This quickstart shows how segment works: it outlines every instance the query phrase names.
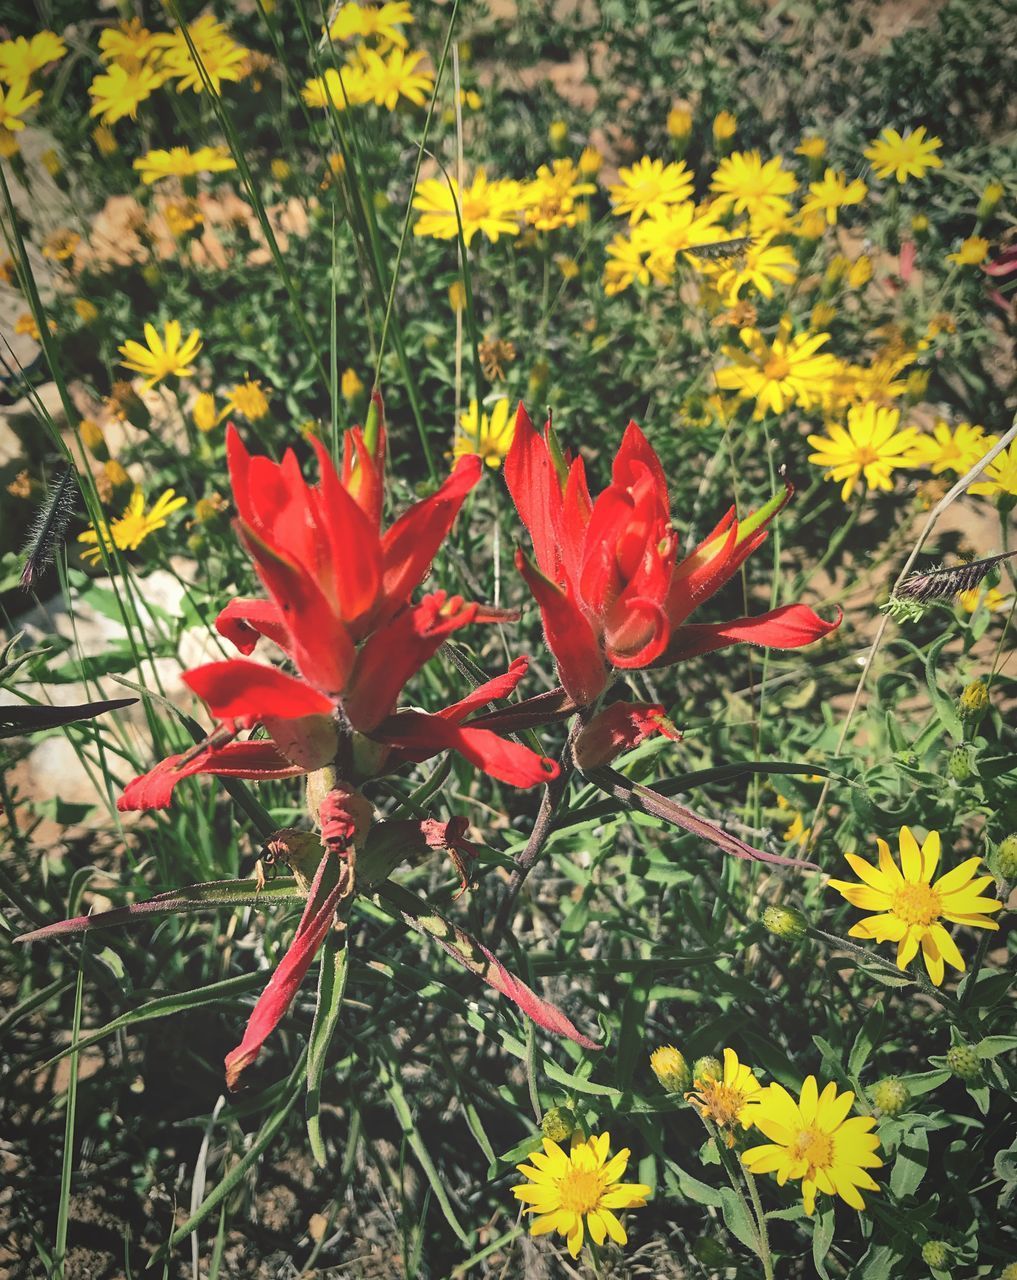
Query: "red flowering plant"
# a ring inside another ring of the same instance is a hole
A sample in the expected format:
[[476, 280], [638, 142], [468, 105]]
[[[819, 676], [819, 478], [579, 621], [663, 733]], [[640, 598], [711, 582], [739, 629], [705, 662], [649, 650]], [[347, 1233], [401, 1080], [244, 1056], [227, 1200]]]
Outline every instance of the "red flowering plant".
[[[512, 788], [545, 784], [537, 819], [502, 898], [489, 941], [497, 943], [523, 879], [546, 843], [571, 772], [577, 768], [613, 797], [696, 834], [734, 856], [807, 866], [754, 848], [656, 790], [632, 784], [609, 766], [616, 755], [656, 731], [678, 738], [661, 705], [621, 700], [601, 705], [618, 672], [665, 665], [741, 642], [794, 649], [835, 629], [800, 603], [727, 623], [687, 623], [692, 612], [725, 584], [766, 536], [766, 526], [787, 499], [783, 493], [741, 521], [730, 511], [701, 543], [680, 559], [662, 465], [638, 427], [630, 423], [613, 465], [611, 485], [593, 501], [581, 457], [567, 462], [549, 425], [539, 436], [521, 405], [505, 470], [508, 485], [533, 544], [533, 558], [520, 550], [515, 559], [541, 610], [547, 643], [557, 662], [560, 687], [491, 711], [517, 692], [529, 662], [521, 656], [436, 713], [399, 706], [407, 682], [462, 628], [517, 616], [437, 589], [416, 595], [483, 467], [475, 455], [460, 458], [443, 484], [384, 529], [386, 433], [378, 396], [365, 426], [346, 433], [341, 470], [316, 441], [318, 484], [308, 484], [292, 451], [279, 462], [250, 454], [232, 425], [227, 433], [227, 456], [237, 515], [233, 527], [267, 595], [231, 600], [217, 617], [216, 628], [243, 656], [200, 666], [183, 677], [217, 722], [207, 738], [129, 782], [118, 803], [121, 810], [164, 809], [182, 778], [212, 774], [234, 788], [239, 781], [306, 777], [308, 818], [314, 828], [262, 829], [266, 859], [286, 864], [291, 876], [197, 884], [135, 905], [55, 924], [23, 936], [22, 941], [143, 920], [150, 915], [232, 903], [303, 897], [305, 905], [293, 939], [255, 1006], [241, 1042], [226, 1058], [227, 1081], [233, 1088], [281, 1021], [317, 953], [323, 952], [317, 1009], [308, 1048], [309, 1126], [314, 1154], [324, 1159], [313, 1096], [346, 981], [345, 931], [356, 897], [369, 893], [516, 1004], [538, 1025], [590, 1049], [597, 1046], [564, 1015], [508, 971], [490, 950], [390, 878], [398, 865], [448, 851], [464, 882], [474, 850], [466, 838], [467, 820], [380, 814], [367, 794], [374, 780], [450, 749]], [[509, 735], [571, 721], [559, 764]], [[262, 639], [282, 651], [288, 670], [251, 657]]]

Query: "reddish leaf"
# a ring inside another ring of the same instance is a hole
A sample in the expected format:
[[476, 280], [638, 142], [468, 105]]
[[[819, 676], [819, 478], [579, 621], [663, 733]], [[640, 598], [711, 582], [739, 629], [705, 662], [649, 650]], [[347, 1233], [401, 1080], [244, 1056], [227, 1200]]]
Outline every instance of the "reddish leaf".
[[791, 649], [808, 645], [836, 630], [843, 618], [840, 609], [833, 622], [826, 622], [804, 604], [786, 605], [755, 617], [745, 617], [719, 624], [686, 624], [676, 632], [664, 653], [653, 665], [661, 667], [740, 643], [748, 643], [780, 649]]
[[206, 745], [195, 754], [170, 756], [159, 763], [153, 769], [129, 782], [117, 803], [118, 810], [125, 812], [165, 808], [169, 805], [174, 787], [185, 777], [205, 774], [254, 780], [278, 779], [299, 776], [306, 772], [283, 755], [271, 740], [232, 743], [219, 747]]
[[608, 676], [598, 639], [575, 599], [552, 582], [518, 549], [516, 553], [516, 563], [540, 608], [547, 642], [555, 656], [562, 684], [578, 705], [585, 705], [594, 700], [607, 686]]
[[405, 760], [423, 761], [445, 749], [455, 750], [493, 777], [510, 785], [524, 788], [547, 782], [558, 775], [558, 765], [521, 744], [505, 740], [490, 730], [457, 725], [440, 716], [413, 711], [402, 711], [382, 722], [373, 735], [378, 740], [399, 748]]

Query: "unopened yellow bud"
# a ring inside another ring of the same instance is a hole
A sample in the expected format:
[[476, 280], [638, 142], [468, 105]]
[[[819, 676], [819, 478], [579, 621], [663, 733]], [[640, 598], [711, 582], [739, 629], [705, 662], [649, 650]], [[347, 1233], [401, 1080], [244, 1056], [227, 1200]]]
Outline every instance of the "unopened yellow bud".
[[990, 181], [983, 190], [977, 209], [977, 218], [985, 219], [991, 216], [1004, 196], [1004, 186], [997, 181]]
[[676, 1047], [670, 1046], [661, 1046], [654, 1050], [650, 1057], [651, 1069], [662, 1087], [669, 1093], [682, 1093], [689, 1089], [692, 1082], [692, 1074], [684, 1057]]
[[694, 1085], [698, 1087], [705, 1083], [720, 1081], [723, 1077], [723, 1067], [719, 1059], [709, 1055], [697, 1059], [693, 1066], [692, 1072]]
[[93, 419], [86, 417], [81, 420], [79, 427], [80, 436], [83, 444], [93, 456], [104, 461], [108, 456], [108, 451], [105, 439], [101, 428]]
[[275, 157], [270, 164], [270, 169], [272, 176], [276, 181], [281, 183], [287, 181], [292, 173], [292, 169], [289, 163], [284, 159], [280, 157]]
[[801, 912], [793, 908], [773, 905], [766, 907], [762, 915], [762, 923], [769, 932], [780, 938], [797, 940], [803, 938], [807, 934], [808, 924], [806, 918]]
[[737, 118], [730, 112], [723, 110], [715, 116], [712, 125], [712, 132], [715, 144], [727, 144], [733, 137], [737, 128]]
[[579, 168], [582, 174], [587, 177], [593, 177], [599, 172], [603, 164], [603, 154], [593, 146], [586, 146], [579, 156]]
[[54, 149], [50, 148], [41, 153], [40, 158], [41, 163], [51, 177], [55, 178], [61, 173], [63, 168], [62, 163], [58, 154]]
[[450, 286], [448, 292], [449, 301], [453, 310], [457, 312], [464, 310], [466, 305], [466, 293], [464, 283], [460, 280], [456, 280]]
[[566, 1107], [551, 1107], [544, 1115], [541, 1121], [541, 1131], [543, 1136], [559, 1144], [570, 1138], [577, 1128], [577, 1119], [573, 1111]]
[[962, 719], [973, 723], [978, 721], [983, 716], [989, 705], [988, 687], [983, 680], [976, 680], [969, 683], [962, 692], [958, 701], [958, 709]]
[[565, 121], [559, 119], [552, 122], [548, 130], [548, 139], [551, 146], [555, 151], [559, 151], [563, 150], [568, 140], [568, 126]]
[[358, 399], [364, 390], [364, 383], [353, 368], [349, 367], [343, 371], [340, 384], [341, 394], [348, 404]]
[[118, 144], [112, 129], [107, 125], [99, 125], [92, 131], [92, 138], [100, 154], [107, 157], [116, 153], [118, 149]]
[[192, 410], [192, 417], [195, 425], [201, 432], [210, 432], [217, 424], [219, 417], [215, 403], [214, 395], [209, 392], [202, 392], [197, 395]]
[[674, 106], [667, 116], [666, 126], [669, 136], [677, 141], [683, 142], [687, 140], [691, 134], [693, 125], [693, 113], [687, 106]]

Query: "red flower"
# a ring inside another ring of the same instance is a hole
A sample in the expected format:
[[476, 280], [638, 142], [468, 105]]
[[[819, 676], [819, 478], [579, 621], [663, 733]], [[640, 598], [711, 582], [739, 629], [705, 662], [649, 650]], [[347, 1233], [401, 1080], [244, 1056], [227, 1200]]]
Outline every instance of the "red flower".
[[[201, 772], [250, 778], [283, 777], [320, 768], [336, 759], [341, 736], [371, 737], [377, 767], [393, 746], [396, 759], [420, 759], [453, 748], [504, 782], [527, 788], [555, 775], [556, 766], [525, 747], [500, 739], [493, 731], [461, 729], [455, 706], [433, 718], [417, 712], [394, 715], [403, 686], [455, 631], [471, 623], [503, 620], [506, 615], [437, 591], [411, 601], [467, 495], [479, 479], [483, 466], [475, 456], [461, 458], [437, 493], [413, 505], [387, 531], [381, 528], [385, 434], [381, 423], [372, 444], [359, 427], [347, 434], [341, 480], [326, 449], [316, 440], [320, 484], [307, 484], [291, 450], [280, 463], [249, 454], [232, 424], [227, 432], [227, 455], [238, 516], [234, 526], [270, 598], [231, 601], [217, 618], [217, 630], [249, 656], [262, 635], [279, 646], [297, 668], [298, 676], [243, 658], [210, 663], [185, 674], [184, 681], [207, 704], [220, 726], [202, 750], [165, 762], [128, 786], [118, 804], [121, 809], [165, 807], [179, 778]], [[233, 734], [262, 723], [273, 738], [250, 753], [222, 746]], [[511, 679], [492, 682], [506, 692], [487, 692], [483, 704], [513, 689], [525, 666]]]
[[520, 403], [513, 442], [505, 463], [505, 477], [521, 518], [531, 534], [535, 561], [519, 550], [515, 560], [541, 610], [547, 642], [554, 653], [563, 686], [577, 705], [592, 703], [607, 687], [611, 669], [668, 665], [694, 653], [746, 641], [779, 648], [799, 647], [830, 633], [840, 622], [826, 623], [804, 605], [794, 605], [735, 623], [679, 629], [692, 612], [726, 583], [766, 537], [766, 525], [791, 494], [781, 494], [740, 522], [731, 509], [707, 538], [679, 562], [666, 479], [658, 457], [635, 422], [629, 424], [613, 464], [611, 484], [594, 500], [590, 497], [582, 457], [565, 462], [549, 425], [541, 438]]

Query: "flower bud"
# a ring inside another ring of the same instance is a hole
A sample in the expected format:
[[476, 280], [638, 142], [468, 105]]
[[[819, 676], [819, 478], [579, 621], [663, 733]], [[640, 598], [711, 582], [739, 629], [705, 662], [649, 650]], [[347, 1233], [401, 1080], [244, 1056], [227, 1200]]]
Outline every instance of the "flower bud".
[[272, 158], [270, 165], [270, 169], [272, 176], [277, 182], [282, 183], [286, 182], [290, 177], [292, 173], [292, 169], [289, 163], [284, 159], [280, 157]]
[[715, 116], [712, 126], [712, 132], [715, 146], [719, 154], [726, 154], [729, 149], [729, 144], [737, 129], [737, 118], [731, 113], [725, 110], [720, 112]]
[[715, 1082], [721, 1080], [723, 1076], [723, 1067], [719, 1059], [714, 1056], [707, 1055], [695, 1060], [692, 1071], [694, 1085], [698, 1086], [705, 1082]]
[[1017, 834], [1011, 834], [1000, 843], [996, 851], [995, 860], [999, 873], [1006, 881], [1011, 882], [1017, 879]]
[[1007, 1265], [1000, 1274], [999, 1280], [1017, 1280], [1017, 1262]]
[[769, 932], [782, 939], [797, 940], [802, 938], [806, 935], [808, 924], [806, 917], [797, 909], [781, 906], [771, 905], [766, 907], [761, 917], [763, 925]]
[[997, 181], [989, 181], [983, 190], [978, 206], [976, 216], [980, 219], [987, 219], [993, 214], [1004, 194], [1004, 186]]
[[568, 126], [565, 121], [559, 119], [552, 122], [548, 130], [548, 138], [551, 148], [556, 152], [561, 152], [564, 148], [568, 140]]
[[358, 400], [364, 390], [364, 383], [353, 368], [349, 366], [341, 376], [340, 389], [343, 397], [349, 404]]
[[40, 160], [49, 175], [55, 179], [62, 171], [63, 168], [61, 160], [57, 152], [53, 148], [49, 148], [41, 153]]
[[79, 425], [80, 437], [86, 449], [96, 458], [103, 461], [107, 460], [109, 455], [102, 429], [94, 419], [87, 417], [83, 417]]
[[465, 308], [466, 302], [466, 294], [464, 285], [460, 280], [456, 280], [449, 286], [448, 295], [450, 304], [453, 310], [457, 312], [461, 311]]
[[869, 1097], [872, 1103], [882, 1115], [892, 1118], [902, 1113], [907, 1107], [911, 1099], [910, 1092], [906, 1084], [894, 1076], [889, 1076], [876, 1083], [869, 1091]]
[[675, 106], [668, 114], [666, 122], [667, 132], [672, 139], [679, 157], [684, 154], [693, 126], [693, 113], [687, 106]]
[[219, 419], [213, 394], [209, 392], [200, 392], [197, 396], [192, 407], [192, 417], [196, 427], [201, 431], [207, 433], [215, 427]]
[[967, 685], [958, 699], [958, 710], [962, 720], [972, 724], [980, 720], [988, 708], [989, 702], [988, 688], [984, 680], [974, 680]]
[[929, 218], [924, 214], [915, 214], [911, 221], [911, 229], [916, 238], [920, 238], [926, 235], [929, 229]]
[[687, 1090], [692, 1082], [692, 1074], [684, 1057], [674, 1046], [659, 1046], [650, 1056], [650, 1067], [661, 1085], [668, 1093], [681, 1093]]
[[73, 307], [79, 321], [84, 325], [89, 325], [95, 322], [99, 317], [99, 309], [89, 299], [81, 298], [75, 298], [73, 302]]
[[974, 1048], [970, 1045], [962, 1043], [952, 1045], [945, 1056], [947, 1068], [961, 1079], [969, 1083], [978, 1080], [981, 1075], [981, 1062]]
[[581, 153], [578, 162], [580, 172], [587, 177], [593, 177], [598, 174], [603, 164], [603, 155], [595, 146], [586, 146]]
[[939, 1269], [945, 1267], [949, 1261], [949, 1249], [945, 1242], [933, 1240], [925, 1243], [922, 1247], [921, 1253], [923, 1261], [930, 1267]]
[[951, 753], [947, 763], [947, 771], [951, 779], [959, 784], [963, 784], [969, 781], [974, 774], [971, 756], [969, 749], [966, 745], [960, 744]]
[[568, 1108], [555, 1106], [546, 1111], [541, 1121], [541, 1131], [543, 1136], [559, 1144], [567, 1140], [577, 1128], [577, 1120], [573, 1111]]

